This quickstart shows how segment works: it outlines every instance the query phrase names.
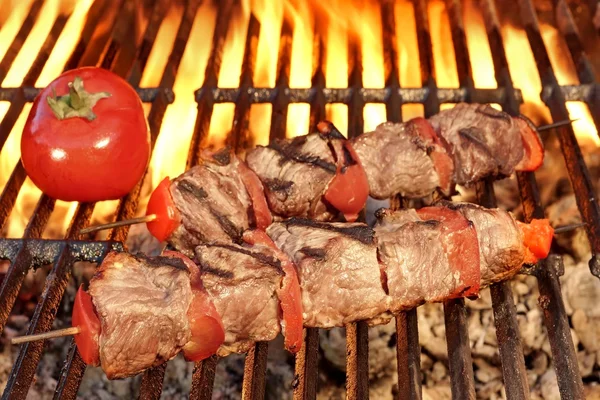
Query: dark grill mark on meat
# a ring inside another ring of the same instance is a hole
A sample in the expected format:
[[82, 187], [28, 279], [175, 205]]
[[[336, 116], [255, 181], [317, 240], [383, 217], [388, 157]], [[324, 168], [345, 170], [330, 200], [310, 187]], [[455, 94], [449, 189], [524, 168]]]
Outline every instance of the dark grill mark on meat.
[[344, 167], [348, 167], [357, 164], [357, 162], [352, 156], [352, 155], [346, 146], [343, 146], [344, 160]]
[[492, 118], [501, 119], [506, 121], [510, 123], [511, 121], [511, 116], [506, 113], [497, 110], [491, 107], [486, 107], [484, 108], [479, 108], [475, 110], [475, 112]]
[[224, 244], [211, 244], [212, 247], [222, 248], [227, 250], [244, 254], [254, 258], [262, 263], [270, 266], [277, 270], [280, 275], [284, 275], [280, 260], [262, 253], [258, 252], [253, 252], [249, 250], [235, 246]]
[[289, 191], [295, 183], [291, 181], [284, 181], [280, 179], [276, 178], [277, 179], [265, 179], [264, 182], [268, 189], [273, 192], [280, 192], [289, 193]]
[[302, 226], [332, 231], [339, 233], [368, 245], [374, 243], [374, 231], [366, 225], [358, 225], [347, 227], [336, 226], [326, 223], [306, 219], [296, 218], [295, 217], [283, 222], [287, 226]]
[[235, 275], [231, 272], [212, 267], [206, 263], [202, 262], [201, 265], [201, 272], [210, 274], [226, 279], [233, 279]]
[[304, 163], [313, 165], [335, 174], [336, 170], [336, 166], [334, 164], [324, 160], [317, 156], [313, 156], [302, 154], [298, 154], [296, 147], [300, 148], [298, 147], [294, 140], [289, 146], [282, 146], [276, 141], [269, 145], [269, 147], [281, 154], [282, 158], [279, 163], [282, 165], [288, 160], [292, 160], [300, 163]]
[[326, 255], [325, 249], [306, 247], [304, 247], [299, 250], [302, 254], [315, 259], [321, 260], [325, 259]]
[[207, 192], [202, 188], [195, 185], [191, 183], [186, 180], [182, 180], [177, 183], [178, 187], [179, 188], [191, 194], [197, 198], [203, 200], [201, 199], [206, 199], [208, 196]]
[[169, 266], [179, 270], [188, 271], [188, 268], [182, 260], [178, 258], [161, 256], [153, 257], [149, 257], [141, 253], [132, 256], [139, 261], [150, 267], [158, 267]]
[[217, 219], [224, 232], [229, 236], [236, 242], [240, 243], [243, 232], [239, 230], [237, 226], [233, 223], [225, 216], [224, 216], [215, 210], [210, 206], [210, 211], [213, 216]]
[[230, 164], [231, 160], [231, 150], [228, 146], [211, 155], [213, 156], [211, 157], [220, 164], [220, 165], [225, 166]]

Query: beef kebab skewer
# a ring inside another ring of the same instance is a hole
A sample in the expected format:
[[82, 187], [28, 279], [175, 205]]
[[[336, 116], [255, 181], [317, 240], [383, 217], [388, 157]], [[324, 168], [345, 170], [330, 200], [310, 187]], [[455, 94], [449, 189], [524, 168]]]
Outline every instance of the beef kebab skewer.
[[243, 245], [218, 242], [200, 244], [193, 250], [196, 264], [180, 253], [168, 252], [158, 257], [135, 256], [125, 253], [110, 253], [99, 266], [86, 291], [79, 289], [73, 313], [73, 325], [81, 330], [74, 336], [83, 360], [90, 365], [100, 365], [110, 379], [130, 376], [169, 360], [181, 351], [188, 360], [197, 361], [215, 354], [244, 353], [257, 341], [270, 341], [283, 332], [287, 349], [295, 353], [302, 344], [302, 327], [332, 328], [363, 320], [375, 325], [387, 322], [394, 314], [424, 303], [477, 295], [482, 287], [510, 278], [526, 263], [533, 263], [549, 254], [553, 230], [544, 220], [528, 224], [517, 222], [510, 213], [496, 209], [486, 209], [472, 204], [442, 202], [430, 207], [395, 211], [382, 209], [377, 214], [378, 221], [374, 228], [362, 223], [334, 223], [295, 218], [271, 224], [266, 231], [250, 230], [245, 232]]
[[[469, 185], [488, 177], [505, 177], [517, 170], [535, 170], [543, 162], [543, 149], [536, 128], [522, 116], [514, 118], [489, 106], [476, 104], [460, 104], [452, 109], [443, 111], [428, 120], [417, 118], [405, 123], [383, 123], [373, 131], [348, 141], [331, 123], [323, 122], [317, 125], [319, 132], [295, 138], [275, 141], [266, 147], [260, 146], [248, 152], [245, 163], [224, 149], [211, 156], [207, 154], [200, 165], [192, 168], [172, 181], [167, 178], [156, 188], [150, 199], [146, 217], [83, 229], [81, 233], [146, 221], [151, 233], [161, 241], [167, 241], [181, 251], [177, 243], [190, 238], [204, 236], [211, 238], [216, 234], [224, 240], [240, 242], [242, 232], [251, 227], [265, 228], [272, 220], [300, 217], [323, 221], [334, 221], [344, 215], [351, 222], [364, 207], [369, 194], [378, 200], [401, 195], [405, 198], [418, 198], [429, 196], [436, 191], [447, 197], [454, 193], [454, 184]], [[215, 229], [210, 232], [194, 232], [200, 216], [189, 207], [192, 203], [200, 207]]]

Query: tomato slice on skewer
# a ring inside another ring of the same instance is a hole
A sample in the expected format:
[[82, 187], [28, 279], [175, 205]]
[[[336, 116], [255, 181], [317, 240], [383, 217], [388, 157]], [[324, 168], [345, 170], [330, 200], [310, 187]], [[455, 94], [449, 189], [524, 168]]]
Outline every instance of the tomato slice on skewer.
[[535, 171], [543, 164], [544, 156], [544, 148], [540, 137], [534, 124], [530, 120], [523, 116], [513, 118], [515, 122], [518, 125], [521, 135], [524, 151], [523, 158], [515, 168], [518, 171]]
[[178, 258], [182, 260], [190, 272], [190, 280], [193, 294], [193, 298], [187, 313], [191, 331], [191, 339], [183, 348], [184, 357], [189, 361], [200, 361], [209, 357], [215, 353], [224, 341], [225, 337], [225, 333], [221, 318], [208, 294], [202, 285], [200, 269], [192, 260], [180, 253], [173, 251], [165, 251], [162, 256]]
[[181, 218], [172, 197], [170, 190], [171, 181], [167, 176], [156, 188], [151, 195], [147, 207], [146, 215], [155, 215], [156, 219], [147, 223], [147, 227], [151, 234], [160, 241], [165, 241], [180, 224]]
[[295, 353], [300, 350], [303, 340], [303, 329], [302, 302], [299, 282], [295, 267], [287, 255], [279, 249], [265, 231], [255, 230], [245, 232], [243, 237], [244, 241], [250, 244], [258, 244], [272, 248], [275, 252], [277, 257], [281, 262], [282, 268], [285, 274], [281, 287], [277, 292], [279, 298], [283, 316], [282, 327], [285, 340], [284, 343], [286, 349], [291, 352]]
[[74, 338], [78, 350], [84, 362], [88, 365], [96, 366], [100, 364], [99, 353], [99, 337], [101, 330], [101, 325], [95, 311], [91, 296], [80, 287], [76, 295], [74, 307], [72, 315], [72, 326], [79, 327], [80, 331]]

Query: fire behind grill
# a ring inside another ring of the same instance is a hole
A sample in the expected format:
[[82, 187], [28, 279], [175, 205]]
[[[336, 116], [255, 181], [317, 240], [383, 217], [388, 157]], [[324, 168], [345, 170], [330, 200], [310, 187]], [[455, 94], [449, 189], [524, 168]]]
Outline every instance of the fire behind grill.
[[[460, 89], [437, 88], [426, 0], [413, 0], [423, 88], [403, 88], [400, 82], [395, 40], [398, 27], [395, 21], [393, 2], [381, 0], [380, 5], [383, 28], [385, 89], [363, 88], [361, 47], [355, 40], [349, 40], [348, 89], [332, 89], [325, 86], [323, 40], [318, 38], [312, 88], [289, 89], [293, 26], [283, 20], [276, 88], [256, 88], [252, 82], [260, 24], [254, 16], [250, 17], [239, 88], [232, 89], [217, 88], [222, 51], [236, 1], [219, 1], [214, 34], [203, 86], [196, 93], [198, 109], [187, 165], [198, 163], [201, 148], [206, 144], [215, 103], [235, 103], [234, 123], [226, 142], [239, 151], [249, 145], [248, 123], [252, 103], [272, 103], [270, 138], [285, 136], [288, 104], [307, 102], [310, 106], [310, 128], [326, 116], [326, 104], [341, 103], [348, 105], [348, 136], [361, 134], [364, 125], [363, 110], [367, 103], [385, 104], [387, 121], [400, 121], [402, 104], [423, 103], [426, 117], [435, 114], [442, 103], [471, 102], [499, 103], [509, 114], [518, 115], [522, 96], [512, 83], [494, 0], [480, 1], [493, 59], [497, 89], [476, 89], [474, 85], [459, 0], [446, 0], [449, 15]], [[127, 227], [110, 230], [107, 242], [80, 242], [77, 232], [89, 224], [95, 204], [79, 204], [64, 241], [45, 241], [40, 238], [56, 202], [43, 194], [21, 239], [0, 239], [0, 259], [10, 260], [10, 267], [0, 289], [0, 324], [4, 326], [29, 268], [48, 263], [53, 265], [27, 333], [37, 333], [50, 330], [71, 273], [72, 263], [77, 260], [99, 262], [110, 249], [121, 250], [128, 233]], [[66, 65], [67, 69], [85, 65], [99, 65], [121, 74], [136, 88], [139, 84], [160, 24], [169, 9], [169, 1], [143, 0], [149, 22], [143, 34], [141, 45], [132, 52], [128, 40], [134, 28], [125, 12], [105, 19], [111, 8], [124, 2], [97, 0], [89, 11], [80, 40]], [[531, 46], [543, 86], [542, 97], [555, 121], [569, 119], [565, 101], [575, 100], [587, 103], [597, 127], [600, 120], [600, 103], [596, 94], [597, 84], [568, 7], [564, 1], [553, 1], [561, 19], [560, 27], [576, 66], [581, 86], [559, 87], [545, 47], [531, 0], [519, 0], [515, 5]], [[539, 301], [548, 333], [561, 396], [565, 399], [583, 399], [583, 388], [558, 281], [563, 261], [557, 256], [552, 256], [527, 272], [537, 277], [540, 294]], [[495, 322], [507, 398], [524, 399], [530, 396], [511, 287], [507, 282], [491, 286]], [[595, 276], [600, 275], [600, 212], [592, 185], [572, 128], [567, 126], [556, 130], [592, 250], [590, 269]], [[444, 302], [446, 331], [453, 399], [474, 399], [475, 392], [464, 299]], [[167, 107], [173, 100], [173, 85], [201, 0], [188, 0], [158, 89], [137, 89], [142, 101], [150, 103], [149, 124], [154, 147]], [[421, 399], [417, 309], [396, 316], [399, 399]], [[32, 101], [37, 91], [33, 86], [65, 26], [68, 16], [62, 15], [57, 18], [33, 65], [19, 88], [0, 88], [0, 100], [10, 101], [10, 108], [0, 124], [0, 146], [4, 144], [25, 104]], [[368, 328], [364, 322], [347, 326], [347, 397], [353, 399], [368, 398]], [[315, 399], [317, 390], [318, 333], [316, 329], [305, 329], [305, 345], [297, 356], [293, 386], [294, 399]], [[22, 345], [2, 399], [25, 399], [43, 351], [42, 341]], [[243, 386], [244, 399], [264, 398], [268, 343], [258, 343], [246, 357]], [[55, 398], [75, 399], [85, 367], [72, 340], [55, 393]], [[520, 173], [517, 177], [526, 220], [544, 217], [534, 173]], [[211, 398], [217, 356], [195, 365], [190, 398], [207, 399]], [[34, 1], [26, 19], [0, 65], [0, 82], [5, 77], [40, 12], [42, 1]], [[22, 164], [18, 162], [0, 198], [0, 226], [4, 226], [26, 177]], [[165, 369], [164, 364], [143, 374], [139, 398], [152, 399], [160, 397]], [[115, 220], [133, 217], [140, 195], [141, 183], [118, 204]], [[477, 189], [480, 204], [492, 208], [496, 203], [492, 182], [484, 182]], [[96, 35], [96, 28], [110, 26], [109, 35]], [[403, 199], [392, 199], [395, 207], [405, 206]]]

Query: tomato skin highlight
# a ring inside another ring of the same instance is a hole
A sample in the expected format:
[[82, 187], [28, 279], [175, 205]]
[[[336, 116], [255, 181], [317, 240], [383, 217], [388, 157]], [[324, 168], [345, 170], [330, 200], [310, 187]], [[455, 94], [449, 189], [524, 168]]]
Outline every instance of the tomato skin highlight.
[[295, 266], [286, 254], [278, 248], [269, 236], [264, 231], [258, 230], [244, 232], [243, 238], [246, 243], [266, 246], [274, 250], [285, 274], [281, 288], [277, 290], [283, 317], [282, 327], [284, 336], [284, 345], [287, 350], [293, 353], [298, 352], [302, 346], [303, 340], [303, 327], [302, 304], [300, 285]]
[[534, 264], [538, 261], [547, 257], [550, 251], [554, 235], [554, 230], [547, 219], [534, 219], [529, 223], [524, 223], [517, 220], [517, 224], [523, 233], [523, 242], [528, 251], [526, 258], [525, 263], [530, 264]]
[[179, 226], [181, 219], [179, 212], [173, 200], [170, 190], [171, 181], [167, 176], [154, 190], [149, 199], [147, 207], [146, 215], [155, 215], [156, 219], [147, 223], [147, 227], [151, 234], [161, 242], [166, 241], [173, 231]]
[[90, 295], [84, 291], [82, 286], [80, 286], [76, 295], [72, 316], [72, 327], [80, 327], [80, 332], [73, 337], [83, 361], [88, 365], [97, 366], [100, 364], [99, 349], [99, 337], [101, 330], [101, 324], [98, 318]]
[[183, 348], [183, 353], [186, 360], [191, 361], [200, 361], [214, 355], [225, 339], [225, 333], [221, 318], [208, 294], [202, 284], [200, 268], [191, 260], [183, 254], [173, 251], [165, 251], [162, 255], [168, 257], [178, 258], [182, 260], [190, 272], [190, 282], [193, 294], [193, 298], [187, 312], [188, 321], [190, 325], [191, 335], [191, 339]]
[[264, 192], [264, 188], [258, 176], [250, 169], [246, 163], [241, 161], [238, 166], [238, 169], [245, 187], [252, 201], [252, 205], [257, 229], [265, 230], [272, 222], [272, 216]]
[[[53, 198], [68, 201], [90, 202], [121, 198], [132, 190], [144, 174], [150, 158], [150, 140], [148, 127], [141, 102], [136, 92], [126, 81], [109, 71], [94, 67], [84, 67], [65, 72], [48, 85], [35, 99], [25, 125], [21, 141], [21, 158], [25, 169], [32, 180], [44, 193]], [[108, 92], [112, 96], [98, 100], [92, 109], [96, 116], [93, 121], [80, 117], [71, 117], [60, 120], [53, 112], [47, 101], [48, 97], [61, 96], [69, 93], [68, 83], [74, 82], [76, 77], [82, 78], [85, 91], [91, 93]]]

